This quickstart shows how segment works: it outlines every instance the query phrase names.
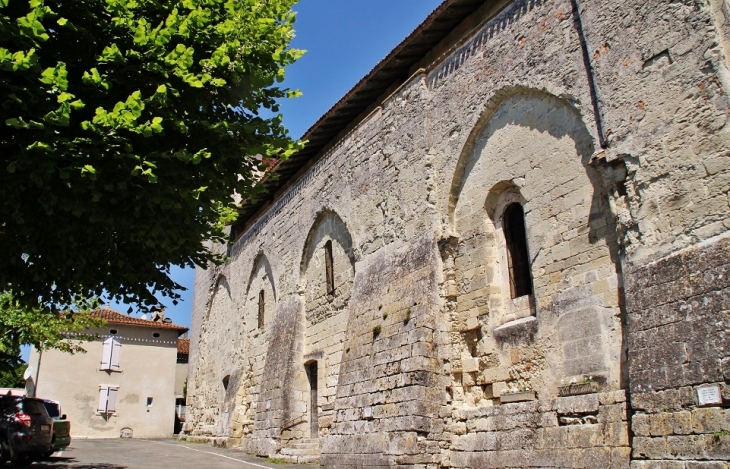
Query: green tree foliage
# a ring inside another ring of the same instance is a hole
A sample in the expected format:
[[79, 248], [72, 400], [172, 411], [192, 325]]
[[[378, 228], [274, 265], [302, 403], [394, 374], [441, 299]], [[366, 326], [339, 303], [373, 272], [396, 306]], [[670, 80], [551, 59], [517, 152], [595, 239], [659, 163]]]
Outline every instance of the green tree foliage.
[[[24, 370], [23, 362], [20, 356], [20, 346], [31, 345], [39, 350], [56, 349], [72, 354], [85, 351], [82, 346], [83, 341], [95, 340], [96, 336], [90, 333], [76, 332], [105, 326], [102, 319], [92, 317], [88, 309], [96, 303], [92, 301], [77, 301], [75, 308], [61, 313], [53, 313], [40, 308], [27, 308], [10, 292], [0, 292], [0, 387], [23, 387], [22, 374]], [[75, 332], [71, 341], [67, 339], [67, 332]], [[14, 382], [16, 385], [1, 384]]]
[[25, 379], [23, 379], [23, 375], [28, 365], [21, 360], [20, 355], [20, 351], [18, 351], [11, 361], [0, 358], [0, 387], [7, 388], [25, 388]]
[[235, 220], [236, 208], [232, 193], [251, 200], [260, 192], [259, 177], [266, 164], [294, 153], [302, 145], [290, 139], [278, 113], [277, 100], [299, 94], [276, 85], [284, 78], [284, 68], [303, 53], [288, 46], [293, 34], [292, 0], [0, 0], [0, 198], [0, 290], [12, 289], [24, 304], [33, 304], [39, 299], [47, 308], [58, 309], [72, 304], [74, 296], [97, 297], [106, 292], [114, 299], [156, 305], [155, 291], [177, 300], [179, 287], [169, 276], [169, 266], [204, 266], [224, 259], [206, 248], [206, 241], [223, 242], [225, 226]]

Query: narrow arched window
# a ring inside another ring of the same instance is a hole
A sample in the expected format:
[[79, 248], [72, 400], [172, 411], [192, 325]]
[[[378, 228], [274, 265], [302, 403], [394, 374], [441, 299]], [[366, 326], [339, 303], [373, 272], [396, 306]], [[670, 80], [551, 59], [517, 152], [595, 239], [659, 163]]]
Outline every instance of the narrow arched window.
[[333, 267], [332, 241], [328, 240], [324, 245], [325, 257], [326, 277], [327, 289], [327, 293], [331, 295], [335, 293], [335, 285]]
[[506, 241], [511, 297], [516, 298], [526, 295], [532, 294], [532, 285], [529, 259], [527, 245], [527, 241], [524, 212], [522, 206], [518, 203], [512, 203], [506, 207], [503, 217], [503, 228]]
[[258, 328], [263, 330], [264, 325], [265, 303], [265, 294], [263, 289], [259, 292], [258, 307]]

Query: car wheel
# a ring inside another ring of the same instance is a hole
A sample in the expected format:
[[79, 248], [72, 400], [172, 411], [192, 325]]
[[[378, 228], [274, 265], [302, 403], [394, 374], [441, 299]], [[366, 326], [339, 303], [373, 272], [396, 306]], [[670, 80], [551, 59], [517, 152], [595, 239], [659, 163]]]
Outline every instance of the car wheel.
[[51, 449], [44, 453], [43, 454], [43, 459], [47, 459], [51, 457], [54, 454], [55, 450], [56, 449]]
[[33, 462], [33, 460], [32, 456], [28, 455], [24, 455], [22, 456], [17, 456], [11, 459], [11, 464], [15, 467], [25, 467], [29, 465]]

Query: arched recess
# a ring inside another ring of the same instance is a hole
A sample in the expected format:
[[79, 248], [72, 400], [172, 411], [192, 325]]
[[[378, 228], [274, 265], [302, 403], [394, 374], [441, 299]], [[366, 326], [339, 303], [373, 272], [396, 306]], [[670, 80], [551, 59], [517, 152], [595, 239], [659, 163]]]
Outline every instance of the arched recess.
[[191, 389], [191, 394], [198, 403], [192, 407], [201, 410], [201, 415], [196, 417], [195, 425], [200, 433], [224, 436], [229, 436], [235, 391], [240, 381], [240, 374], [235, 372], [241, 355], [237, 346], [231, 347], [231, 344], [239, 345], [237, 308], [226, 276], [221, 273], [213, 284], [204, 321], [202, 325], [198, 348], [198, 359], [196, 363], [195, 377], [192, 381], [197, 385], [196, 389]]
[[252, 270], [247, 283], [245, 302], [246, 302], [244, 321], [247, 337], [255, 337], [267, 330], [268, 326], [272, 326], [277, 298], [277, 296], [272, 269], [268, 259], [263, 252], [259, 252], [255, 258]]
[[[621, 328], [616, 233], [600, 175], [587, 165], [594, 151], [594, 142], [578, 110], [569, 101], [538, 90], [513, 88], [500, 91], [491, 99], [470, 136], [456, 166], [450, 194], [448, 224], [452, 235], [444, 252], [445, 278], [453, 282], [446, 299], [452, 303], [452, 384], [451, 393], [466, 404], [478, 405], [483, 399], [499, 403], [502, 392], [511, 388], [536, 390], [539, 396], [555, 396], [561, 380], [591, 376], [597, 377], [609, 390], [620, 387], [622, 336]], [[524, 213], [531, 294], [514, 297], [510, 289], [508, 242], [505, 238], [504, 214], [517, 203]]]
[[282, 439], [303, 439], [316, 438], [331, 425], [334, 409], [334, 403], [349, 313], [348, 308], [355, 275], [355, 252], [351, 234], [338, 214], [330, 210], [324, 210], [319, 213], [306, 238], [301, 263], [301, 286], [303, 310], [303, 354], [295, 380], [299, 398], [296, 402], [292, 413], [304, 416], [302, 424], [285, 430]]
[[[236, 391], [236, 412], [234, 416], [235, 430], [232, 437], [244, 439], [251, 437], [253, 433], [257, 406], [260, 400], [261, 388], [267, 355], [270, 335], [277, 333], [274, 327], [274, 320], [276, 312], [277, 294], [272, 267], [266, 255], [261, 250], [254, 259], [252, 269], [248, 279], [240, 328], [243, 361], [239, 372], [241, 376], [241, 385]], [[247, 445], [244, 440], [243, 446]]]

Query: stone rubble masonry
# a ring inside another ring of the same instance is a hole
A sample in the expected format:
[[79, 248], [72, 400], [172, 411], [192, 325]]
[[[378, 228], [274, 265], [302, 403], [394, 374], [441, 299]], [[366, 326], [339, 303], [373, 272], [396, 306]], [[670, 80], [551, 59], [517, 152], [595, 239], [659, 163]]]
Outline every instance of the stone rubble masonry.
[[[394, 85], [301, 171], [235, 243], [210, 248], [231, 255], [228, 263], [195, 272], [186, 439], [242, 448], [249, 453], [301, 462], [319, 460], [325, 468], [551, 468], [716, 469], [730, 467], [730, 419], [730, 131], [728, 120], [730, 5], [726, 0], [488, 0], [411, 69], [411, 77]], [[512, 299], [502, 215], [511, 202], [524, 208], [533, 294]], [[709, 383], [721, 386], [724, 405], [699, 408], [696, 389]], [[324, 246], [331, 241], [335, 291], [328, 291]], [[259, 294], [265, 297], [263, 328], [258, 327]], [[306, 366], [317, 362], [317, 383], [309, 381]], [[311, 385], [317, 389], [316, 409], [311, 406]], [[588, 394], [560, 397], [574, 389]]]

